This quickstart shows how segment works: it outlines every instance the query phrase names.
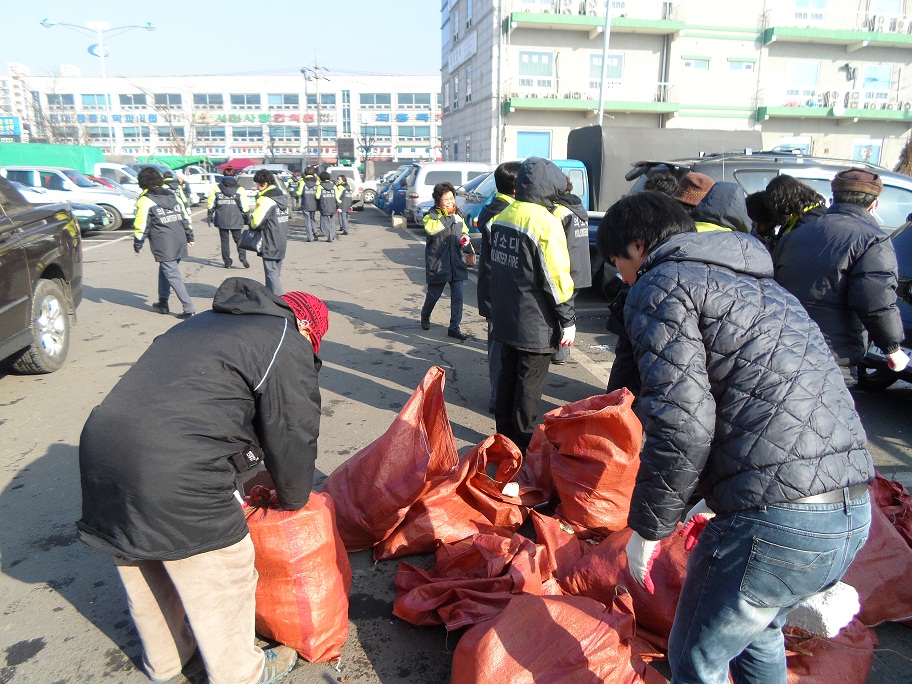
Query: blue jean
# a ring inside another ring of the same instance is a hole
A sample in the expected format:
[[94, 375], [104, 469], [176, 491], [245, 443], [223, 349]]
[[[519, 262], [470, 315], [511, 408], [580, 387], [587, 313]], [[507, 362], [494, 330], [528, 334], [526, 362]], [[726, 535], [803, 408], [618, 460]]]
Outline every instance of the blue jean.
[[[463, 280], [451, 280], [449, 283], [450, 287], [451, 307], [449, 330], [455, 330], [459, 328], [461, 323], [463, 312]], [[446, 283], [429, 283], [425, 301], [421, 311], [421, 317], [424, 321], [430, 319], [431, 314], [436, 304], [443, 292]]]
[[669, 657], [673, 684], [727, 684], [729, 667], [735, 684], [787, 684], [784, 641], [781, 629], [789, 612], [801, 601], [831, 586], [840, 579], [867, 538], [871, 515], [868, 493], [851, 501], [831, 504], [779, 504], [717, 516], [707, 524], [689, 558], [686, 575], [669, 640]]

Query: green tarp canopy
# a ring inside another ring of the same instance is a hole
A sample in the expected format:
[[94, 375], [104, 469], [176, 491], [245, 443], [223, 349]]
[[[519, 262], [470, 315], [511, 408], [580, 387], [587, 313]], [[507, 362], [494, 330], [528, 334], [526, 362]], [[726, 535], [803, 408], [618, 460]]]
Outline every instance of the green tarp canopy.
[[54, 166], [74, 169], [84, 174], [94, 174], [94, 163], [106, 161], [100, 148], [89, 146], [33, 143], [5, 143], [0, 145], [0, 166]]
[[180, 169], [193, 164], [211, 164], [210, 159], [205, 156], [194, 156], [154, 155], [153, 156], [137, 157], [138, 163], [152, 163], [163, 164], [172, 169]]

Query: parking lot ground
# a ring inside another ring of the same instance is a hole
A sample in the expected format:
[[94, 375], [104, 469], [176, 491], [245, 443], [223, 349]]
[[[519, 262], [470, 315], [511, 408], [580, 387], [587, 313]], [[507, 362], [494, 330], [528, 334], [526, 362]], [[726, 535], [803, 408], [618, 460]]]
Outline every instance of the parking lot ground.
[[[86, 417], [155, 337], [179, 322], [151, 311], [157, 273], [149, 253], [134, 257], [129, 233], [85, 241], [85, 296], [66, 366], [53, 375], [31, 377], [0, 374], [0, 506], [4, 512], [0, 543], [0, 654], [0, 684], [77, 684], [103, 682], [138, 684], [149, 681], [138, 668], [140, 648], [111, 559], [77, 541], [73, 524], [79, 517], [78, 439]], [[487, 409], [486, 322], [476, 314], [474, 278], [467, 285], [464, 328], [474, 336], [462, 344], [445, 336], [449, 304], [446, 293], [433, 313], [430, 331], [420, 329], [419, 312], [424, 296], [424, 241], [421, 228], [393, 229], [388, 218], [371, 208], [355, 213], [350, 234], [332, 242], [305, 243], [299, 214], [294, 217], [282, 278], [285, 288], [308, 290], [325, 300], [331, 312], [330, 327], [321, 347], [323, 411], [317, 486], [341, 463], [384, 432], [431, 365], [446, 370], [445, 397], [458, 448], [462, 453], [494, 431]], [[391, 615], [397, 561], [374, 563], [368, 551], [349, 555], [353, 573], [349, 615], [351, 631], [339, 664], [299, 664], [287, 680], [293, 684], [326, 683], [438, 684], [449, 680], [452, 653], [460, 637], [439, 627], [415, 627]], [[604, 332], [605, 303], [585, 291], [578, 299], [578, 338], [569, 364], [551, 367], [541, 412], [603, 391], [613, 357], [614, 337]], [[875, 459], [884, 473], [912, 484], [912, 437], [909, 426], [912, 386], [900, 384], [882, 394], [857, 397]], [[259, 259], [251, 259], [251, 270], [222, 268], [216, 230], [202, 223], [203, 212], [196, 210], [196, 245], [180, 267], [199, 311], [208, 308], [216, 288], [228, 275], [264, 279]], [[888, 624], [876, 629], [880, 642], [869, 684], [912, 682], [910, 630]], [[433, 557], [424, 555], [402, 560], [429, 567]]]

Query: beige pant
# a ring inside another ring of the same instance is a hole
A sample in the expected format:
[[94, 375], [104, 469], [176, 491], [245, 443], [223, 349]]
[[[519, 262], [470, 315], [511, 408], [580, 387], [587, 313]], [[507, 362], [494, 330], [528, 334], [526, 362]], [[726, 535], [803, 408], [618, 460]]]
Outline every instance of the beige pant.
[[198, 647], [204, 661], [210, 684], [252, 684], [261, 678], [264, 665], [263, 651], [255, 645], [255, 599], [257, 575], [254, 565], [254, 549], [249, 534], [240, 542], [225, 548], [174, 561], [130, 561], [114, 558], [127, 594], [129, 609], [143, 645], [143, 664], [152, 680], [165, 681], [177, 675]]

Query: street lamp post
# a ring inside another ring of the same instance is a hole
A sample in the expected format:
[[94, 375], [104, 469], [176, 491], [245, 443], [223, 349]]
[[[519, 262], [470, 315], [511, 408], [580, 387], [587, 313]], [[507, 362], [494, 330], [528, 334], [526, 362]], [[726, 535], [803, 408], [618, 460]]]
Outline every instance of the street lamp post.
[[39, 23], [46, 28], [60, 26], [68, 28], [88, 36], [97, 38], [98, 43], [89, 47], [89, 53], [100, 58], [101, 62], [101, 73], [104, 85], [105, 110], [107, 117], [107, 124], [109, 139], [113, 153], [117, 153], [116, 139], [112, 125], [111, 100], [106, 74], [104, 37], [106, 33], [112, 36], [137, 28], [149, 31], [154, 31], [156, 27], [150, 22], [143, 24], [122, 26], [112, 28], [108, 22], [102, 21], [88, 21], [85, 27], [73, 24], [58, 22], [53, 22], [46, 18]]
[[316, 61], [312, 67], [306, 66], [301, 68], [300, 71], [303, 75], [305, 80], [305, 97], [306, 107], [309, 103], [309, 96], [307, 93], [307, 82], [312, 80], [315, 84], [316, 110], [316, 116], [318, 147], [317, 154], [318, 162], [317, 166], [319, 171], [322, 164], [322, 133], [321, 110], [319, 87], [319, 81], [322, 80], [330, 81], [324, 74], [327, 68], [319, 66]]

